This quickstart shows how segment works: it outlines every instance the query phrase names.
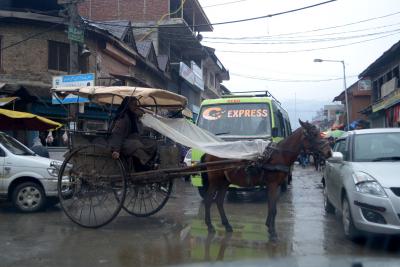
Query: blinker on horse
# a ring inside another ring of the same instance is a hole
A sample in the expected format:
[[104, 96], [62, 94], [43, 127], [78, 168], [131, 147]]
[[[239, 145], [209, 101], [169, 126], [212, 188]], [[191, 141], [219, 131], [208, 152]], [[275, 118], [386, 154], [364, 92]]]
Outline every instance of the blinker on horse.
[[[209, 232], [215, 232], [215, 229], [211, 222], [210, 209], [214, 198], [216, 203], [222, 222], [227, 232], [232, 232], [233, 230], [226, 216], [223, 204], [226, 193], [230, 184], [246, 187], [265, 185], [267, 189], [268, 201], [268, 213], [266, 223], [271, 241], [277, 240], [277, 235], [275, 227], [275, 220], [277, 212], [278, 188], [285, 180], [291, 167], [297, 158], [301, 150], [318, 153], [325, 158], [330, 157], [332, 152], [328, 142], [321, 138], [319, 130], [312, 124], [299, 120], [301, 127], [297, 129], [288, 137], [277, 144], [267, 148], [262, 159], [257, 162], [249, 162], [245, 164], [226, 166], [222, 169], [215, 166], [207, 166], [207, 171], [203, 176], [203, 183], [207, 188], [207, 192], [204, 200], [205, 206], [205, 221]], [[206, 153], [202, 158], [202, 162], [206, 163], [220, 161], [221, 159]]]

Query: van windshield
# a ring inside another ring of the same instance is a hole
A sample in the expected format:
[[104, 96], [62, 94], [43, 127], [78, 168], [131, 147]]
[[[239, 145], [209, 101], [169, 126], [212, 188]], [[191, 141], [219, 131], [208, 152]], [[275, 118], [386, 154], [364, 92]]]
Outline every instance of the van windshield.
[[200, 115], [197, 122], [198, 126], [216, 135], [225, 136], [263, 137], [270, 136], [271, 134], [271, 118], [269, 103], [229, 103], [227, 104], [220, 104], [203, 106], [200, 112]]

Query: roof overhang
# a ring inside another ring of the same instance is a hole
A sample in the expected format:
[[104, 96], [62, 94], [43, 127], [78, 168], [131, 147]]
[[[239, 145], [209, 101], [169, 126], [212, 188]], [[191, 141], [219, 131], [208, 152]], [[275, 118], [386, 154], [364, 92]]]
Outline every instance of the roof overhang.
[[377, 59], [371, 64], [361, 73], [358, 76], [360, 79], [364, 77], [370, 76], [377, 72], [380, 72], [385, 70], [385, 65], [395, 60], [400, 58], [400, 41], [396, 43], [391, 47], [391, 48], [386, 51]]

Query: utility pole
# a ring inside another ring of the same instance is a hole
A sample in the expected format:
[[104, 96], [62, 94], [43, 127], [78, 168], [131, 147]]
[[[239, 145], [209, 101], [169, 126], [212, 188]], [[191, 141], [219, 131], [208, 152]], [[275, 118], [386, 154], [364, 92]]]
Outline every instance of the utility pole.
[[84, 0], [58, 0], [58, 4], [63, 5], [67, 11], [68, 21], [68, 28], [69, 50], [70, 50], [69, 57], [69, 74], [75, 74], [80, 72], [79, 65], [79, 43], [83, 43], [83, 29], [80, 29], [81, 20], [78, 11], [78, 3], [84, 2]]

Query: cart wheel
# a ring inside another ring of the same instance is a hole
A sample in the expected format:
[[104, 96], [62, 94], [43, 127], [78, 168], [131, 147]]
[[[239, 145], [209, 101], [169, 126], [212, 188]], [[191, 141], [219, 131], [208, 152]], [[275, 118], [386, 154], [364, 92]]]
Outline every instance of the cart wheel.
[[123, 207], [124, 210], [130, 214], [139, 217], [145, 217], [150, 216], [156, 213], [161, 210], [168, 200], [170, 196], [172, 190], [173, 184], [172, 180], [168, 180], [164, 182], [151, 183], [138, 185], [139, 184], [132, 184], [128, 185], [125, 201]]
[[92, 144], [77, 149], [71, 152], [61, 166], [58, 178], [58, 193], [61, 207], [67, 216], [74, 222], [83, 227], [95, 228], [100, 227], [110, 222], [117, 216], [121, 209], [124, 202], [126, 191], [126, 177], [124, 168], [121, 160], [112, 160], [110, 151], [104, 146]]

